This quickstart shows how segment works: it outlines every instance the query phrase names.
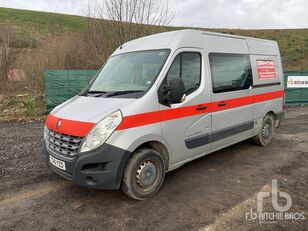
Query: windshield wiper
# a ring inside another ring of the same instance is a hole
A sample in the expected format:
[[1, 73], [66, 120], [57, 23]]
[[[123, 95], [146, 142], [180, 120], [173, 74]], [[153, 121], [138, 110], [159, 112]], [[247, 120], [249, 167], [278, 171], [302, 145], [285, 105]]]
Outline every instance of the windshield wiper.
[[82, 94], [82, 96], [86, 96], [90, 94], [92, 94], [96, 96], [97, 97], [98, 97], [107, 93], [108, 92], [102, 91], [94, 91], [90, 90], [85, 92]]
[[120, 95], [135, 93], [144, 92], [144, 90], [128, 90], [124, 91], [118, 91], [107, 93], [103, 96], [107, 97], [110, 97]]

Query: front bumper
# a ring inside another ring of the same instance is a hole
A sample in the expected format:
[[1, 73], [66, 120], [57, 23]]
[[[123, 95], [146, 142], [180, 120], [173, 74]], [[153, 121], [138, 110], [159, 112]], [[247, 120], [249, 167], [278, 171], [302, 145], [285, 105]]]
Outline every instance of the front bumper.
[[[77, 184], [83, 186], [92, 188], [113, 190], [115, 189], [119, 189], [121, 182], [122, 175], [126, 164], [131, 152], [122, 149], [108, 144], [103, 144], [101, 147], [91, 151], [80, 154], [78, 154], [76, 158], [72, 159], [68, 159], [63, 157], [52, 151], [46, 147], [45, 142], [43, 142], [44, 146], [43, 150], [47, 165], [54, 171], [60, 175], [68, 179], [73, 181]], [[49, 161], [49, 154], [55, 158], [65, 162], [66, 167], [65, 171], [58, 168], [52, 165]]]

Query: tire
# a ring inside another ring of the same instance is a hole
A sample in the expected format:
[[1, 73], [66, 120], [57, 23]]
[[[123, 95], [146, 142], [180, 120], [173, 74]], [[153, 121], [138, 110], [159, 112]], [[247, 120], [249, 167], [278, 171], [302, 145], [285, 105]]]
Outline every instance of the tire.
[[272, 141], [275, 131], [275, 120], [273, 115], [271, 114], [267, 114], [263, 119], [260, 131], [259, 130], [259, 134], [252, 138], [255, 143], [261, 146], [267, 146]]
[[139, 149], [134, 153], [128, 161], [123, 174], [122, 183], [121, 187], [123, 192], [128, 196], [134, 199], [139, 200], [144, 200], [153, 196], [159, 191], [163, 183], [165, 175], [165, 165], [164, 160], [161, 154], [154, 150], [150, 149]]

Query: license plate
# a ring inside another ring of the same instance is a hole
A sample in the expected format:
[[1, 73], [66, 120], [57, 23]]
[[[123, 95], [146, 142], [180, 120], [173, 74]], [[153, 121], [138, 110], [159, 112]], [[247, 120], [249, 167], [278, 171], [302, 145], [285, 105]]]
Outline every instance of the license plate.
[[49, 156], [49, 160], [51, 164], [58, 168], [63, 169], [61, 170], [66, 170], [65, 162], [62, 161], [55, 158], [51, 156]]

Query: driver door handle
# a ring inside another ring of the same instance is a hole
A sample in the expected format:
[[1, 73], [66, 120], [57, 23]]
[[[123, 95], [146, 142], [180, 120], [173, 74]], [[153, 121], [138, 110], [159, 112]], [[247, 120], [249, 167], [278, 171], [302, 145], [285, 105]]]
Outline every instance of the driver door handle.
[[196, 107], [196, 111], [197, 109], [198, 111], [207, 109], [207, 106], [205, 104], [204, 106], [200, 106]]
[[224, 106], [226, 106], [228, 104], [224, 101], [221, 102], [217, 104], [217, 105], [221, 107]]

